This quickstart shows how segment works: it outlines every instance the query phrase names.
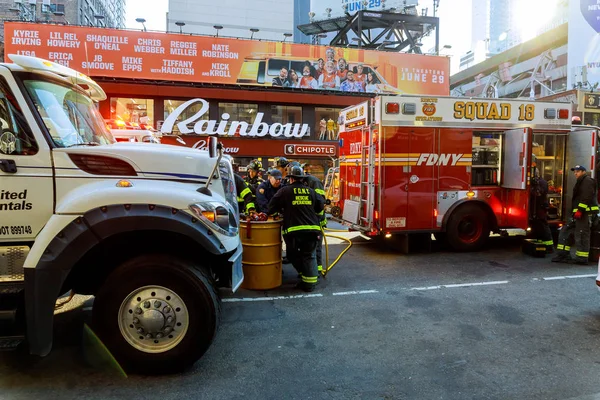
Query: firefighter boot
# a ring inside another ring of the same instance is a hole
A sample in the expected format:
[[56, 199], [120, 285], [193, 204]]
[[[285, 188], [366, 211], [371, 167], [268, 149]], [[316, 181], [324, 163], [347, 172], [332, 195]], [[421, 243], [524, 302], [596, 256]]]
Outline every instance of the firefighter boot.
[[572, 259], [568, 253], [560, 252], [550, 260], [553, 262], [564, 263], [570, 263]]

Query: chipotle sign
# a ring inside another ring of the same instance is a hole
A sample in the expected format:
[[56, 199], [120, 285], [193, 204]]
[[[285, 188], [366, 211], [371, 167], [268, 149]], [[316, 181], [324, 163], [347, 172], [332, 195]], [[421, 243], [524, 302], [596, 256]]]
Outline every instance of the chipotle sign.
[[[292, 155], [306, 157], [337, 157], [338, 151], [338, 146], [337, 142], [327, 143], [316, 141], [292, 140], [278, 140], [261, 138], [257, 139], [240, 138], [219, 138], [219, 143], [221, 143], [225, 153], [239, 157], [255, 157], [259, 156], [272, 157], [287, 155]], [[174, 145], [185, 146], [202, 150], [206, 149], [207, 143], [207, 138], [194, 135], [168, 135], [161, 138], [161, 143]], [[296, 152], [288, 153], [292, 146]]]

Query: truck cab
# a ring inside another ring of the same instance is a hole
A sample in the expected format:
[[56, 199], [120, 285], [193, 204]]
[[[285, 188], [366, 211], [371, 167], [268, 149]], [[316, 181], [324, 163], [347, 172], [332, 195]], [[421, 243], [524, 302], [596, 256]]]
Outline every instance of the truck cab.
[[107, 98], [102, 89], [87, 76], [58, 64], [29, 56], [9, 55], [14, 64], [0, 64], [0, 306], [0, 343], [7, 347], [24, 342], [32, 355], [46, 356], [51, 350], [54, 311], [57, 298], [67, 293], [94, 295], [92, 329], [126, 370], [147, 373], [171, 372], [192, 365], [207, 350], [216, 332], [220, 314], [217, 286], [231, 286], [235, 291], [243, 279], [232, 164], [217, 153], [216, 141], [211, 141], [210, 152], [167, 145], [116, 142], [98, 111], [96, 102]]

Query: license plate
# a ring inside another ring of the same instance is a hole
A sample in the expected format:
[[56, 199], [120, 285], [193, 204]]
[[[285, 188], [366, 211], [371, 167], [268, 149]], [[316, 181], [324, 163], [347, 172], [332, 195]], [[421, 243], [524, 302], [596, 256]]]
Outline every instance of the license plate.
[[242, 265], [242, 245], [240, 244], [237, 250], [230, 259], [232, 262], [232, 292], [235, 292], [240, 286], [243, 282], [244, 276]]

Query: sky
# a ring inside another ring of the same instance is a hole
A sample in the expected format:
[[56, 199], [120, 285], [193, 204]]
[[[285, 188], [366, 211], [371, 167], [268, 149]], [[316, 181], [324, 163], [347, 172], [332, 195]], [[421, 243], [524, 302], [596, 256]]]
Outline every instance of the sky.
[[146, 23], [145, 23], [147, 30], [165, 31], [166, 27], [166, 14], [168, 10], [168, 0], [126, 0], [126, 28], [141, 29], [142, 27], [140, 23], [136, 22], [136, 18], [142, 18], [146, 19]]
[[[471, 16], [466, 10], [471, 4], [471, 0], [440, 0], [437, 15], [440, 19], [440, 55], [445, 55], [451, 57], [451, 73], [457, 72], [460, 56], [470, 50], [471, 42], [470, 38]], [[126, 14], [126, 28], [141, 29], [141, 24], [135, 21], [136, 18], [145, 18], [147, 30], [166, 31], [166, 14], [168, 10], [168, 0], [126, 0], [127, 5]], [[522, 15], [524, 20], [521, 26], [532, 31], [530, 35], [524, 32], [527, 39], [544, 20], [536, 10], [544, 9], [543, 4], [555, 4], [558, 0], [523, 0], [518, 4], [522, 9], [518, 15]], [[425, 52], [434, 47], [434, 34], [424, 40], [422, 50]], [[427, 8], [432, 16], [433, 0], [420, 0], [418, 9]], [[529, 17], [535, 13], [537, 17], [534, 21]], [[446, 45], [450, 45], [451, 49], [442, 49]]]
[[[453, 47], [450, 49], [444, 49], [440, 54], [451, 56], [453, 63], [458, 61], [459, 56], [469, 50], [467, 41], [459, 39], [465, 37], [470, 24], [470, 16], [461, 11], [465, 9], [468, 0], [441, 0], [438, 15], [440, 18], [440, 48], [447, 44]], [[137, 17], [146, 19], [145, 25], [148, 30], [165, 31], [166, 27], [166, 14], [168, 10], [168, 0], [126, 0], [126, 27], [133, 29], [142, 29], [141, 24], [135, 21]], [[429, 15], [432, 15], [433, 5], [433, 0], [421, 0], [419, 3], [419, 8], [423, 8], [427, 7], [429, 10]], [[433, 46], [433, 39], [429, 43], [425, 40], [423, 51]]]

